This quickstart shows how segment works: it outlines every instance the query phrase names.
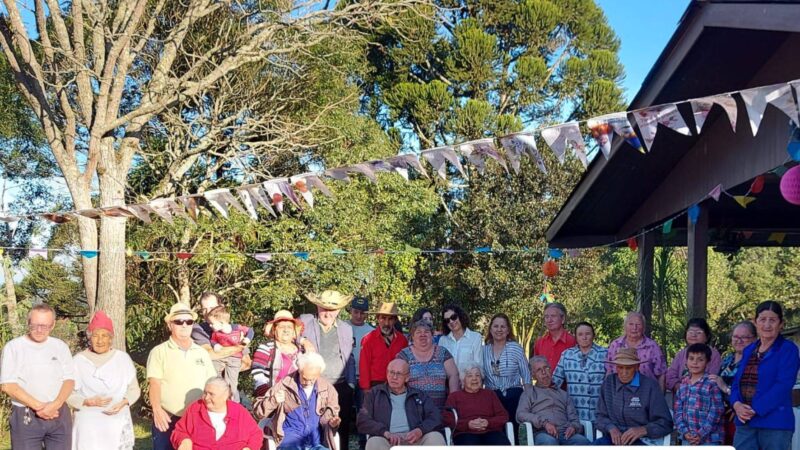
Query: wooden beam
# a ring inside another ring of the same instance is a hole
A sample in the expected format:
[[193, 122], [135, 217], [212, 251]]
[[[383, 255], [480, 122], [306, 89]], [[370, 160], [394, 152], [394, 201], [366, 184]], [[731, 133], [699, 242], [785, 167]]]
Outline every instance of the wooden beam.
[[637, 293], [636, 297], [637, 305], [637, 310], [645, 316], [646, 322], [645, 334], [650, 337], [652, 326], [652, 314], [653, 308], [652, 304], [654, 289], [654, 262], [655, 240], [654, 231], [641, 235], [637, 238], [638, 248], [637, 281]]
[[687, 310], [689, 318], [705, 318], [707, 314], [707, 270], [708, 242], [708, 226], [709, 218], [707, 206], [701, 204], [699, 217], [694, 225], [687, 217], [688, 234], [687, 238], [688, 244], [688, 306]]

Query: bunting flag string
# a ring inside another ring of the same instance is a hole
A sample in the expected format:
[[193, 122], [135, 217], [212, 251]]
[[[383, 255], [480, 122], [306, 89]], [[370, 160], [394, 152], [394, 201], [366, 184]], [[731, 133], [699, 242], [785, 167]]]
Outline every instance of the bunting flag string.
[[[396, 173], [408, 180], [411, 168], [422, 177], [429, 177], [421, 161], [426, 161], [440, 178], [446, 180], [450, 166], [464, 178], [468, 175], [461, 160], [475, 167], [480, 174], [485, 170], [486, 160], [490, 159], [508, 172], [519, 173], [522, 157], [528, 157], [543, 174], [548, 172], [537, 145], [537, 135], [552, 150], [560, 164], [566, 160], [567, 150], [571, 149], [585, 168], [589, 163], [581, 125], [585, 125], [591, 137], [606, 159], [612, 158], [612, 138], [615, 133], [629, 146], [642, 153], [651, 151], [660, 126], [688, 136], [693, 133], [678, 108], [679, 104], [689, 104], [697, 135], [701, 133], [709, 112], [715, 105], [723, 109], [735, 133], [737, 114], [735, 95], [742, 97], [753, 134], [757, 132], [767, 105], [771, 104], [785, 114], [796, 124], [800, 124], [800, 111], [794, 97], [800, 89], [800, 79], [789, 82], [747, 89], [609, 114], [582, 121], [543, 126], [538, 129], [490, 138], [485, 138], [423, 150], [416, 154], [405, 154], [338, 167], [243, 185], [170, 198], [157, 198], [144, 203], [59, 212], [50, 211], [13, 214], [0, 211], [0, 219], [14, 228], [18, 221], [44, 219], [57, 224], [68, 222], [77, 217], [97, 219], [104, 217], [134, 218], [150, 224], [154, 215], [172, 224], [177, 217], [194, 222], [202, 211], [209, 210], [226, 219], [232, 208], [254, 220], [259, 220], [258, 208], [264, 208], [272, 218], [283, 214], [287, 202], [296, 209], [315, 206], [314, 190], [327, 197], [333, 197], [323, 178], [349, 182], [352, 175], [359, 175], [374, 183], [380, 173]], [[795, 145], [789, 153], [800, 159], [800, 146]], [[630, 113], [638, 127], [638, 135], [629, 119]], [[752, 200], [742, 198], [740, 202], [744, 208]], [[711, 196], [718, 200], [719, 193]]]

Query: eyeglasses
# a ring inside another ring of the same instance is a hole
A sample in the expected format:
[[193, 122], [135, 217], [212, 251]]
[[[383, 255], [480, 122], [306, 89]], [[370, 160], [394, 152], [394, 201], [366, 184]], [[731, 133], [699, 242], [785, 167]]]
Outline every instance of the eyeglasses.
[[31, 330], [37, 331], [40, 330], [47, 330], [51, 328], [53, 324], [29, 324], [28, 327]]
[[388, 371], [389, 378], [390, 377], [402, 377], [408, 375], [408, 372], [402, 372], [392, 371]]
[[454, 315], [456, 314], [442, 318], [445, 323], [454, 322], [458, 320], [460, 320], [459, 319], [458, 315]]
[[731, 337], [733, 341], [742, 341], [749, 340], [753, 339], [753, 336], [735, 336], [735, 335]]
[[172, 321], [173, 324], [181, 326], [182, 325], [186, 325], [190, 326], [194, 324], [194, 320], [192, 319], [177, 319]]

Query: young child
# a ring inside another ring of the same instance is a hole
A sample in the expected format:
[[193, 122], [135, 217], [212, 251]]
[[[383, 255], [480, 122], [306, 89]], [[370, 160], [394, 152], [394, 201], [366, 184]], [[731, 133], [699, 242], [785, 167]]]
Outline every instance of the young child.
[[[210, 342], [215, 352], [220, 352], [226, 347], [247, 346], [254, 337], [254, 333], [252, 329], [243, 325], [235, 324], [230, 324], [230, 314], [225, 306], [219, 306], [208, 312], [206, 320], [214, 331], [211, 336]], [[229, 356], [218, 360], [222, 365], [222, 377], [226, 380], [230, 387], [233, 401], [239, 402], [238, 379], [239, 374], [242, 364], [243, 352], [239, 351]]]
[[724, 436], [722, 422], [722, 417], [724, 410], [723, 396], [718, 386], [705, 372], [706, 367], [711, 358], [712, 351], [706, 344], [696, 343], [689, 346], [687, 350], [687, 366], [689, 374], [683, 378], [675, 395], [674, 406], [674, 418], [675, 426], [684, 444], [697, 445], [722, 445]]

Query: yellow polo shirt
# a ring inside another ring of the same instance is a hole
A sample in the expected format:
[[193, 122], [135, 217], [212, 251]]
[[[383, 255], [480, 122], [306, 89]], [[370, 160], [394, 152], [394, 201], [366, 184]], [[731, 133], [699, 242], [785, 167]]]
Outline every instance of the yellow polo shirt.
[[193, 343], [188, 350], [183, 350], [171, 339], [153, 348], [149, 354], [146, 369], [148, 378], [158, 379], [161, 383], [161, 404], [163, 409], [169, 413], [178, 416], [182, 416], [186, 407], [195, 401], [201, 398], [206, 383], [209, 379], [218, 375], [207, 350]]

